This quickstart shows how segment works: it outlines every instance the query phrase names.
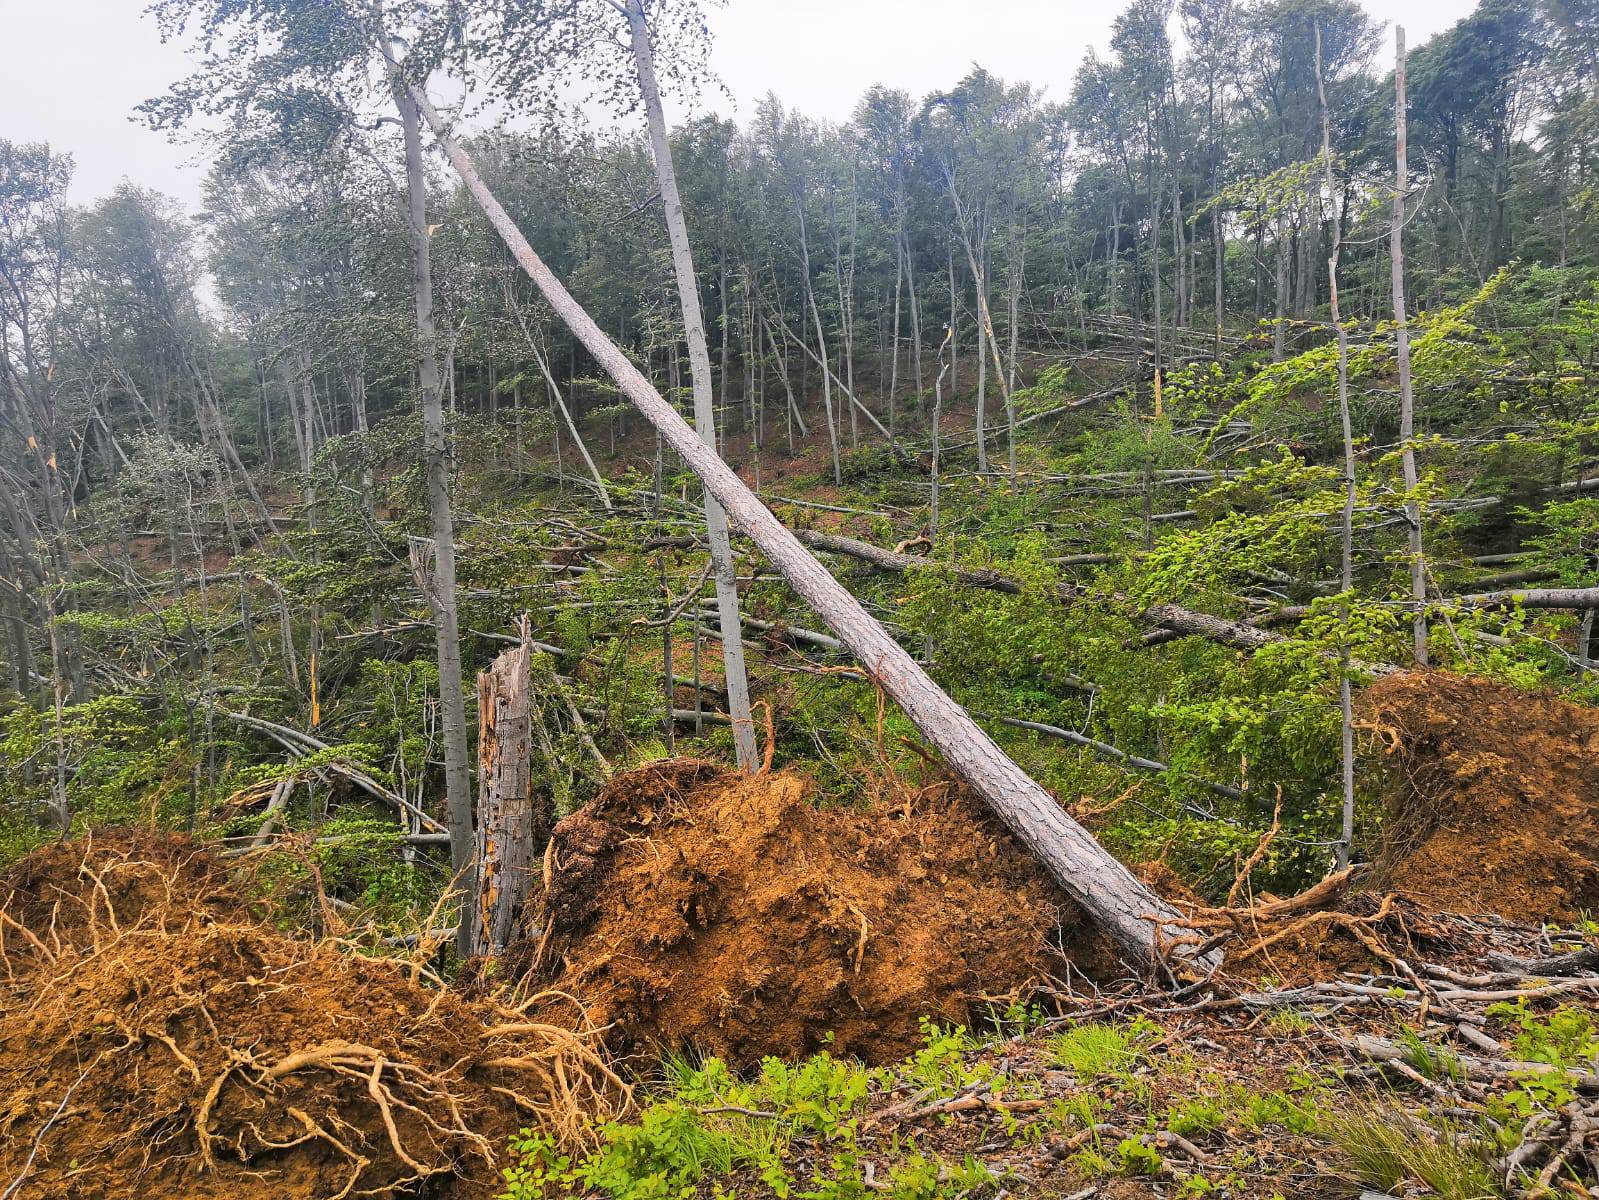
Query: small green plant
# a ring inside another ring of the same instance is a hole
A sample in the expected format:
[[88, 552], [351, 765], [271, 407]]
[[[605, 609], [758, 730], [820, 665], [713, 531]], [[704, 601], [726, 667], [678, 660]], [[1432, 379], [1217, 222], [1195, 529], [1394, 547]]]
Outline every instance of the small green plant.
[[1425, 1078], [1430, 1080], [1463, 1079], [1466, 1074], [1457, 1056], [1446, 1049], [1427, 1042], [1412, 1028], [1405, 1026], [1400, 1029], [1396, 1038], [1403, 1052], [1405, 1061]]
[[1275, 1010], [1268, 1019], [1268, 1028], [1284, 1036], [1301, 1036], [1310, 1032], [1315, 1027], [1312, 1019], [1303, 1010], [1296, 1008], [1288, 1007]]
[[1104, 1075], [1124, 1075], [1137, 1064], [1146, 1047], [1161, 1030], [1153, 1022], [1141, 1017], [1126, 1025], [1096, 1022], [1077, 1025], [1051, 1038], [1048, 1043], [1051, 1060], [1057, 1065], [1073, 1072], [1082, 1080]]
[[1420, 1182], [1443, 1200], [1489, 1200], [1502, 1194], [1488, 1164], [1492, 1150], [1476, 1133], [1448, 1125], [1431, 1126], [1410, 1113], [1392, 1106], [1374, 1106], [1346, 1109], [1322, 1121], [1317, 1130], [1336, 1148], [1340, 1168], [1354, 1182], [1384, 1192], [1395, 1192], [1405, 1183]]
[[936, 1156], [917, 1151], [895, 1165], [890, 1172], [888, 1194], [892, 1200], [929, 1200], [964, 1195], [991, 1181], [992, 1177], [987, 1168], [969, 1156], [958, 1166], [952, 1166]]
[[966, 1026], [957, 1025], [945, 1027], [924, 1016], [919, 1022], [924, 1044], [897, 1072], [921, 1089], [927, 1089], [932, 1097], [948, 1096], [972, 1084], [990, 1079], [995, 1073], [993, 1067], [986, 1063], [968, 1064], [965, 1057], [981, 1044], [967, 1032]]
[[1308, 1134], [1318, 1126], [1319, 1110], [1314, 1097], [1293, 1095], [1285, 1091], [1275, 1090], [1268, 1092], [1245, 1091], [1239, 1098], [1237, 1106], [1241, 1121], [1247, 1128], [1254, 1129], [1276, 1126], [1295, 1134]]
[[1576, 1099], [1576, 1072], [1590, 1072], [1599, 1058], [1599, 1036], [1591, 1016], [1581, 1009], [1563, 1005], [1545, 1017], [1536, 1013], [1522, 996], [1514, 1002], [1499, 1002], [1487, 1008], [1487, 1014], [1505, 1022], [1514, 1032], [1513, 1047], [1517, 1057], [1527, 1062], [1547, 1065], [1551, 1069], [1517, 1072], [1513, 1077], [1516, 1086], [1493, 1098], [1488, 1109], [1495, 1118], [1520, 1118], [1511, 1123], [1518, 1124], [1537, 1111], [1556, 1109]]
[[1166, 1127], [1179, 1136], [1189, 1137], [1211, 1133], [1221, 1128], [1226, 1123], [1227, 1111], [1221, 1099], [1212, 1095], [1200, 1095], [1168, 1108]]
[[1162, 1155], [1152, 1146], [1140, 1139], [1130, 1137], [1122, 1140], [1117, 1144], [1115, 1167], [1118, 1173], [1128, 1176], [1152, 1176], [1160, 1173], [1165, 1165]]

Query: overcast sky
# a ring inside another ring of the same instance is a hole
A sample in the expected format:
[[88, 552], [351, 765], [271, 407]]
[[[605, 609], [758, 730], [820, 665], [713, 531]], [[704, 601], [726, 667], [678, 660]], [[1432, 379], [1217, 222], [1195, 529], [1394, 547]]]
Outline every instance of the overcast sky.
[[[864, 88], [879, 82], [920, 94], [954, 83], [976, 62], [1003, 77], [1045, 87], [1052, 98], [1065, 99], [1075, 69], [1089, 47], [1105, 48], [1118, 0], [881, 0], [733, 0], [710, 16], [715, 43], [713, 64], [732, 94], [732, 101], [715, 100], [713, 108], [744, 118], [767, 90], [808, 115], [836, 121], [846, 119]], [[199, 203], [201, 170], [192, 149], [175, 145], [129, 120], [134, 105], [158, 92], [186, 70], [184, 56], [174, 47], [162, 46], [140, 0], [0, 0], [0, 27], [7, 33], [0, 74], [0, 136], [16, 141], [46, 141], [77, 160], [75, 199], [86, 202], [106, 193], [124, 177], [175, 196], [192, 209]], [[1413, 47], [1468, 13], [1475, 0], [1361, 0], [1382, 22], [1403, 21]]]

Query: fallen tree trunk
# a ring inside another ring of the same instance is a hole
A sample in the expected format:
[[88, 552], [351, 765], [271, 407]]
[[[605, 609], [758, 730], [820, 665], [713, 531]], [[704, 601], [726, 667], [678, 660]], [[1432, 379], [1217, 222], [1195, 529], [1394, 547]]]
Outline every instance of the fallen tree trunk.
[[[1145, 636], [1144, 644], [1153, 645], [1185, 636], [1193, 636], [1251, 651], [1288, 640], [1286, 636], [1240, 621], [1192, 610], [1173, 604], [1159, 604], [1145, 610], [1144, 617], [1163, 628], [1160, 633]], [[894, 573], [924, 570], [951, 569], [934, 559], [887, 550], [856, 539], [804, 529], [797, 536], [814, 548], [855, 558]], [[1017, 595], [1023, 590], [1019, 581], [988, 568], [953, 568], [953, 578], [963, 585]], [[1055, 584], [1049, 592], [1056, 601], [1068, 604], [1083, 599], [1086, 590], [1071, 584]], [[1391, 674], [1399, 669], [1391, 664], [1352, 662], [1360, 672], [1377, 676]], [[1113, 592], [1108, 598], [1126, 603], [1127, 597]]]
[[[856, 539], [815, 530], [799, 530], [795, 535], [805, 544], [815, 549], [855, 558], [887, 571], [901, 574], [916, 570], [950, 570], [955, 581], [962, 585], [1009, 594], [1019, 594], [1023, 590], [1020, 581], [988, 568], [951, 567], [935, 559], [886, 549]], [[1063, 603], [1070, 603], [1082, 597], [1084, 590], [1069, 584], [1057, 584], [1052, 589], [1053, 597]]]
[[1599, 608], [1599, 587], [1583, 588], [1512, 589], [1464, 595], [1446, 599], [1470, 608], [1489, 608], [1519, 606], [1525, 608], [1564, 610], [1583, 610]]
[[[1560, 611], [1586, 611], [1599, 609], [1599, 587], [1584, 588], [1510, 589], [1436, 597], [1428, 600], [1428, 607], [1474, 609], [1484, 609], [1516, 607]], [[1273, 608], [1250, 620], [1248, 627], [1288, 624], [1303, 620], [1314, 611], [1311, 605], [1290, 605]], [[1412, 611], [1417, 607], [1413, 600], [1384, 602], [1384, 607]], [[1534, 572], [1519, 572], [1523, 577]]]
[[[413, 815], [425, 826], [436, 832], [445, 832], [444, 826], [409, 801], [347, 763], [327, 762], [321, 768], [344, 777], [363, 791], [403, 812]], [[297, 756], [332, 749], [329, 744], [301, 731], [256, 717], [218, 708], [217, 713], [245, 727], [269, 735]]]
[[485, 184], [420, 87], [410, 90], [445, 154], [512, 253], [552, 307], [631, 402], [702, 481], [706, 489], [893, 698], [955, 770], [1039, 859], [1052, 876], [1125, 951], [1147, 965], [1155, 961], [1162, 939], [1183, 937], [1180, 914], [1130, 873], [993, 742], [773, 514], [713, 450], [705, 445], [623, 352], [612, 342], [540, 259]]

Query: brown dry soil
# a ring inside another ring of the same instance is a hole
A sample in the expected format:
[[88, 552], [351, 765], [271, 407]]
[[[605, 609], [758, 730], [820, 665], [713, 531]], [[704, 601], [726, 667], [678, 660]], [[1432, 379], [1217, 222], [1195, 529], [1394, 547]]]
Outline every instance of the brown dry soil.
[[1494, 914], [1520, 922], [1568, 922], [1599, 908], [1599, 710], [1484, 679], [1424, 671], [1389, 677], [1368, 688], [1361, 699], [1361, 723], [1385, 753], [1391, 767], [1382, 846], [1368, 887], [1393, 892], [1434, 910]]
[[942, 781], [864, 810], [815, 807], [807, 781], [787, 773], [744, 777], [703, 762], [679, 759], [618, 777], [594, 803], [560, 823], [545, 867], [546, 889], [530, 903], [527, 938], [511, 961], [534, 984], [581, 997], [595, 1026], [612, 1026], [612, 1049], [625, 1053], [688, 1047], [742, 1066], [768, 1054], [795, 1056], [827, 1046], [877, 1063], [901, 1056], [919, 1044], [918, 1017], [964, 1022], [982, 1004], [1004, 1005], [1052, 975], [1114, 967], [1109, 948], [1087, 933], [1083, 914], [964, 788]]
[[[608, 1106], [590, 1087], [596, 1064], [570, 1034], [535, 1028], [511, 1013], [420, 982], [406, 964], [361, 957], [336, 944], [296, 941], [255, 918], [219, 863], [182, 838], [121, 834], [50, 846], [25, 859], [0, 882], [0, 1180], [15, 1181], [19, 1197], [321, 1200], [359, 1194], [468, 1198], [495, 1195], [507, 1136], [528, 1121], [577, 1130], [583, 1109]], [[563, 1082], [550, 1077], [558, 1058], [567, 1072]]]

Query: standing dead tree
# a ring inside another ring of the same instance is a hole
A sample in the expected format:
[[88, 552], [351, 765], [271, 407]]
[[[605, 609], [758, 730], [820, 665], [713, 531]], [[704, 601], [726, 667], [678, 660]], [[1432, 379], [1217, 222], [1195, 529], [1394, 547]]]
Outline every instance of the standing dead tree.
[[[433, 549], [431, 573], [418, 572], [434, 615], [446, 786], [446, 817], [451, 839], [451, 858], [456, 884], [467, 898], [473, 895], [473, 820], [457, 602], [454, 532], [436, 326], [434, 321], [429, 230], [426, 213], [427, 193], [417, 113], [411, 90], [402, 81], [402, 71], [396, 64], [392, 78], [394, 98], [401, 120], [404, 139], [408, 203], [407, 213], [412, 252], [419, 385], [423, 420], [424, 466]], [[464, 906], [456, 944], [463, 955], [470, 952], [472, 941], [470, 909]]]
[[1036, 856], [1056, 880], [1127, 953], [1147, 965], [1160, 957], [1162, 944], [1184, 935], [1179, 913], [1138, 880], [995, 744], [962, 707], [945, 694], [914, 660], [699, 437], [548, 269], [482, 180], [474, 164], [423, 92], [413, 84], [409, 92], [467, 189], [546, 300], [625, 395], [695, 473], [741, 531], [749, 536], [803, 599], [808, 602], [952, 766]]
[[[1335, 185], [1331, 139], [1331, 121], [1324, 80], [1321, 25], [1315, 24], [1315, 60], [1317, 93], [1321, 111], [1324, 184], [1333, 209], [1331, 249], [1328, 262], [1331, 317], [1338, 351], [1337, 386], [1344, 465], [1344, 502], [1341, 515], [1341, 565], [1340, 588], [1345, 598], [1340, 609], [1346, 627], [1349, 620], [1349, 597], [1354, 585], [1353, 550], [1354, 519], [1357, 497], [1356, 468], [1349, 398], [1349, 356], [1348, 333], [1342, 322], [1339, 287], [1343, 218]], [[1340, 870], [1349, 866], [1353, 836], [1354, 810], [1354, 719], [1347, 639], [1340, 647], [1340, 683], [1342, 816], [1340, 842], [1337, 851], [1337, 865]]]
[[528, 892], [536, 847], [548, 840], [554, 821], [553, 807], [534, 803], [532, 774], [531, 647], [524, 624], [523, 642], [500, 655], [490, 670], [478, 675], [479, 717], [479, 787], [476, 856], [477, 861], [476, 924], [472, 953], [491, 956], [502, 952], [514, 931], [516, 918]]
[[1396, 132], [1396, 174], [1390, 235], [1391, 271], [1398, 375], [1400, 390], [1400, 439], [1403, 476], [1407, 495], [1405, 510], [1409, 528], [1411, 592], [1416, 609], [1413, 619], [1414, 659], [1418, 666], [1428, 665], [1425, 569], [1422, 541], [1421, 510], [1416, 498], [1418, 479], [1414, 447], [1414, 395], [1406, 300], [1403, 234], [1408, 189], [1406, 59], [1404, 27], [1396, 25], [1395, 108]]
[[[695, 421], [699, 436], [714, 453], [716, 445], [711, 370], [703, 317], [690, 244], [655, 70], [650, 31], [641, 0], [628, 0], [621, 7], [628, 21], [640, 90], [644, 101], [652, 151], [665, 214], [689, 354]], [[728, 704], [739, 768], [753, 771], [759, 760], [752, 718], [741, 631], [736, 575], [726, 514], [708, 491], [704, 503], [719, 618]]]

